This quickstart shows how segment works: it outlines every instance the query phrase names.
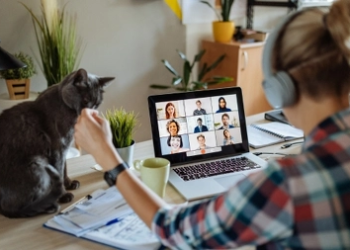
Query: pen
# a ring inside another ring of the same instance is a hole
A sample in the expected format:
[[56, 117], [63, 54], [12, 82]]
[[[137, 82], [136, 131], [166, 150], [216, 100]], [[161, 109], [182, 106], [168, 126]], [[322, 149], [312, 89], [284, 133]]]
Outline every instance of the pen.
[[88, 200], [89, 200], [93, 197], [89, 194], [85, 196], [80, 199], [76, 202], [67, 207], [61, 211], [60, 210], [59, 214], [63, 214], [68, 212], [72, 210], [76, 205], [81, 204], [85, 201]]
[[113, 225], [111, 224], [117, 223], [123, 220], [121, 219], [123, 218], [118, 218], [114, 219], [106, 223], [106, 226]]

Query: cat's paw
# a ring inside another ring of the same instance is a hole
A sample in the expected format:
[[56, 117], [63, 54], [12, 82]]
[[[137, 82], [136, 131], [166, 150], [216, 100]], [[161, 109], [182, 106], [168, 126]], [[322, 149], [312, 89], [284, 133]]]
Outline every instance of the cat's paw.
[[79, 188], [80, 186], [80, 182], [76, 180], [72, 180], [74, 181], [70, 181], [69, 184], [65, 185], [66, 190], [75, 190]]
[[71, 193], [68, 192], [64, 194], [59, 198], [58, 202], [59, 200], [59, 203], [67, 203], [72, 201], [74, 197], [75, 196]]

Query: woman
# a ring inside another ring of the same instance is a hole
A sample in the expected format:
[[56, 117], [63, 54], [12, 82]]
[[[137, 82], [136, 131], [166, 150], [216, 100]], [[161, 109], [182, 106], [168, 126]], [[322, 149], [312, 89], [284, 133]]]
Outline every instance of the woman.
[[[262, 245], [267, 249], [350, 249], [350, 132], [350, 113], [348, 99], [350, 88], [350, 13], [350, 0], [340, 0], [334, 2], [327, 15], [320, 10], [308, 8], [303, 11], [294, 13], [283, 26], [275, 31], [277, 38], [276, 43], [272, 46], [271, 59], [268, 63], [274, 72], [286, 72], [281, 75], [289, 75], [296, 90], [294, 100], [283, 107], [283, 112], [291, 123], [304, 131], [305, 141], [300, 155], [287, 157], [269, 162], [267, 168], [248, 177], [221, 195], [183, 207], [171, 207], [153, 193], [127, 170], [121, 172], [116, 178], [116, 186], [133, 209], [161, 240], [163, 244], [172, 248], [201, 249], [235, 248], [241, 245]], [[97, 115], [96, 111], [84, 109], [75, 128], [75, 141], [93, 155], [98, 164], [108, 171], [123, 162], [112, 145], [108, 122]], [[264, 76], [269, 73], [264, 70]]]
[[166, 118], [167, 119], [173, 119], [177, 117], [176, 114], [176, 109], [173, 103], [167, 103], [165, 108]]
[[188, 148], [183, 148], [183, 141], [181, 136], [180, 135], [176, 135], [174, 136], [170, 136], [167, 141], [168, 146], [171, 147], [171, 154], [179, 153], [181, 152], [185, 152], [189, 150]]
[[167, 122], [166, 126], [167, 130], [169, 133], [170, 134], [169, 137], [178, 135], [179, 131], [180, 131], [180, 127], [179, 123], [175, 120], [171, 120]]
[[228, 129], [224, 129], [223, 132], [224, 139], [223, 141], [223, 145], [229, 145], [234, 144], [234, 142], [233, 138], [230, 134], [230, 131]]
[[219, 109], [216, 112], [216, 113], [227, 112], [231, 111], [231, 109], [226, 107], [226, 101], [224, 97], [220, 97], [218, 100], [218, 105]]

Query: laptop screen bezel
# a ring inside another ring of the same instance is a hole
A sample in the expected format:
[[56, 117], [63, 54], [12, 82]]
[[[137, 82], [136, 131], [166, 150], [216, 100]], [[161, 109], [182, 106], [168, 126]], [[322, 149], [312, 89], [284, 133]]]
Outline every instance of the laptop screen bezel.
[[[246, 126], [246, 122], [243, 102], [242, 91], [240, 87], [231, 87], [225, 88], [213, 89], [189, 92], [174, 93], [158, 95], [152, 95], [148, 97], [149, 112], [152, 134], [152, 138], [155, 157], [160, 157], [168, 159], [171, 163], [174, 166], [186, 163], [209, 160], [210, 159], [221, 158], [233, 156], [249, 152], [249, 146]], [[243, 142], [227, 146], [222, 146], [222, 151], [213, 153], [203, 154], [191, 156], [187, 156], [186, 152], [174, 154], [167, 154], [163, 155], [161, 149], [161, 143], [159, 134], [157, 112], [156, 103], [162, 102], [175, 101], [190, 99], [202, 98], [218, 96], [226, 96], [228, 95], [236, 95], [239, 121], [241, 132], [242, 141]]]

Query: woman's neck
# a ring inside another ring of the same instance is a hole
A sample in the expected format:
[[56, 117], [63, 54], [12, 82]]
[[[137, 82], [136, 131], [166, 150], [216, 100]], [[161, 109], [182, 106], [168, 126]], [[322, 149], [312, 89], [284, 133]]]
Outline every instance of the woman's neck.
[[346, 94], [340, 98], [330, 97], [325, 97], [320, 101], [315, 101], [307, 97], [301, 97], [297, 104], [290, 107], [284, 109], [284, 112], [290, 122], [295, 126], [303, 130], [305, 135], [307, 135], [321, 122], [328, 117], [340, 111], [349, 107], [348, 95]]

